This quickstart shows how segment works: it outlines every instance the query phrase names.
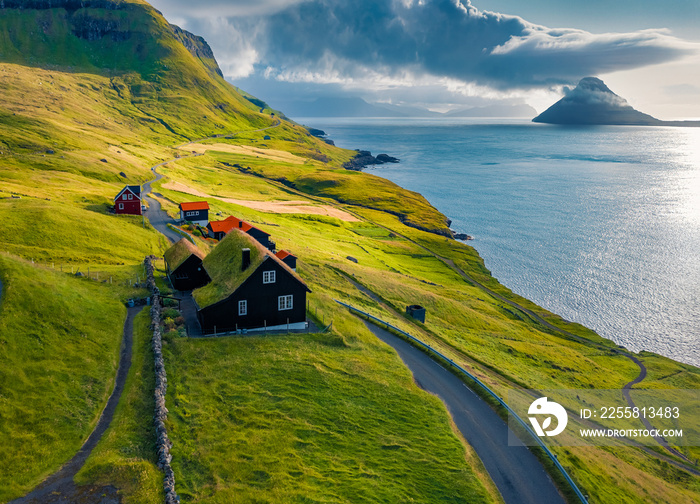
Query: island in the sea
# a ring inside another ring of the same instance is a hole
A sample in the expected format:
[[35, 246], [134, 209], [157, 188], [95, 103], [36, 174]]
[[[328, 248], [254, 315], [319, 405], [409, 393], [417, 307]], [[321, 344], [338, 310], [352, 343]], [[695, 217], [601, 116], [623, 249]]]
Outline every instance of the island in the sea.
[[593, 77], [588, 77], [581, 79], [576, 88], [567, 93], [564, 97], [535, 118], [532, 122], [555, 124], [588, 125], [628, 125], [700, 127], [700, 121], [668, 121], [660, 120], [634, 109], [626, 100], [610, 90], [601, 79]]

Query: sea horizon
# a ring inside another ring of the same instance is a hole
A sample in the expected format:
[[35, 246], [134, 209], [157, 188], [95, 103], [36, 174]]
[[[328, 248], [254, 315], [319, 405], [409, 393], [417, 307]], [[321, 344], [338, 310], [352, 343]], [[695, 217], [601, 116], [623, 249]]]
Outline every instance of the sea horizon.
[[401, 163], [371, 166], [365, 170], [420, 193], [452, 221], [452, 229], [475, 237], [468, 243], [478, 251], [490, 271], [506, 287], [566, 319], [583, 324], [616, 343], [636, 352], [647, 350], [700, 367], [700, 349], [695, 335], [700, 334], [697, 285], [700, 279], [696, 266], [700, 244], [700, 205], [694, 198], [700, 186], [700, 129], [662, 126], [561, 126], [533, 123], [527, 118], [351, 118], [305, 117], [294, 120], [307, 126], [322, 129], [340, 147], [383, 153], [400, 158]]

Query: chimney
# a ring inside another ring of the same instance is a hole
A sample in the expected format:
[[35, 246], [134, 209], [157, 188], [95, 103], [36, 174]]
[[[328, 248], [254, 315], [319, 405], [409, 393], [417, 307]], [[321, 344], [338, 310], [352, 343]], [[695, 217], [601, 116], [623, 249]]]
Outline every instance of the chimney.
[[241, 271], [245, 271], [250, 265], [251, 260], [250, 257], [250, 250], [249, 248], [246, 248], [242, 249], [242, 264]]

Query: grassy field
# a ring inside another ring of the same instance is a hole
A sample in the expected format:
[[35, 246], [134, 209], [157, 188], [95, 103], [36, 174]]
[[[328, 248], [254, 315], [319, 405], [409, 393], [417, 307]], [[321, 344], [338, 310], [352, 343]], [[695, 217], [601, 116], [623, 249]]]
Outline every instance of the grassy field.
[[494, 502], [466, 460], [464, 448], [450, 429], [449, 419], [438, 399], [420, 391], [412, 382], [410, 374], [391, 351], [376, 343], [360, 323], [347, 317], [343, 325], [359, 343], [346, 345], [339, 330], [335, 334], [193, 340], [177, 339], [168, 341], [170, 433], [174, 443], [172, 464], [178, 476], [178, 491], [184, 502], [424, 502]]
[[0, 437], [4, 441], [0, 454], [0, 503], [23, 495], [75, 454], [95, 425], [113, 386], [126, 310], [120, 301], [118, 290], [104, 285], [46, 269], [0, 254], [0, 273], [4, 285], [0, 317]]

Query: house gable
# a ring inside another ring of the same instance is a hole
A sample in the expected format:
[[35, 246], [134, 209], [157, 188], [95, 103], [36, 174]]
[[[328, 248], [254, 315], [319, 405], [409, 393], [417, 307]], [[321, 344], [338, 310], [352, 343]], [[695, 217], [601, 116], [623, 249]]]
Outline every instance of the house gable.
[[202, 262], [206, 255], [197, 247], [188, 240], [183, 238], [164, 253], [164, 258], [166, 262], [167, 273], [174, 288], [178, 290], [185, 291], [199, 288], [207, 284], [211, 280], [204, 267]]
[[[214, 327], [219, 332], [245, 328], [248, 329], [306, 323], [306, 293], [311, 291], [296, 273], [246, 233], [234, 228], [214, 249], [205, 259], [203, 265], [212, 279], [211, 283], [192, 292], [199, 309], [198, 316], [204, 333], [214, 332]], [[243, 249], [250, 249], [250, 266], [243, 271]]]
[[[310, 291], [307, 285], [302, 281], [282, 263], [268, 254], [254, 271], [242, 282], [234, 292], [224, 299], [199, 310], [199, 319], [204, 333], [221, 332], [235, 330], [282, 326], [303, 323], [306, 319], [306, 294]], [[273, 282], [268, 281], [270, 277], [274, 278]]]
[[[120, 201], [130, 201], [139, 200], [140, 202], [141, 196], [141, 190], [140, 186], [126, 186], [115, 196], [114, 200], [115, 202]], [[131, 195], [131, 198], [128, 196]], [[126, 199], [123, 197], [126, 196]]]

